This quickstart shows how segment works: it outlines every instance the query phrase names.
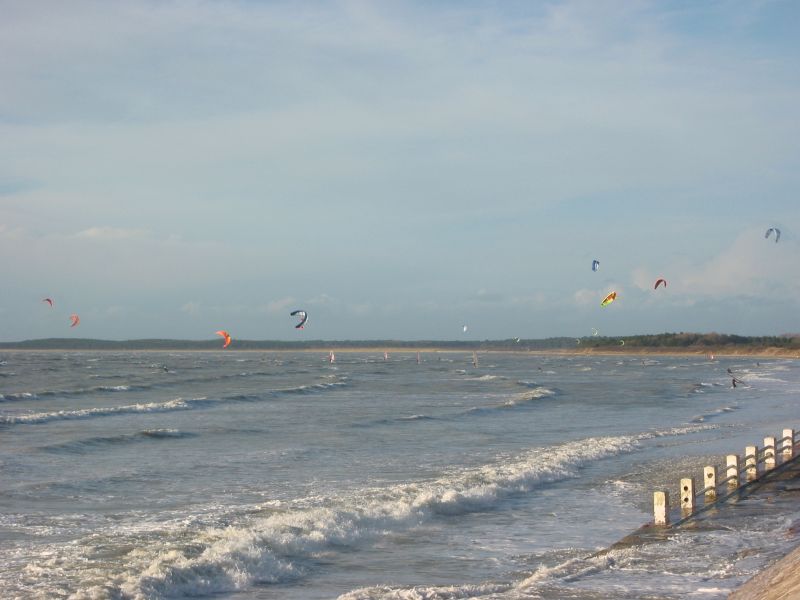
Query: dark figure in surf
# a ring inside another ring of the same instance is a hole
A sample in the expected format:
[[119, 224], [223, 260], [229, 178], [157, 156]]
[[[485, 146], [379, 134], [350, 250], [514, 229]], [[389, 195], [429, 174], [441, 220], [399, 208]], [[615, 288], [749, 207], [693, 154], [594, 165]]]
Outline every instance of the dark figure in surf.
[[741, 380], [737, 379], [730, 368], [727, 368], [727, 373], [732, 376], [732, 388], [736, 388], [737, 387], [737, 383], [740, 384], [745, 383]]

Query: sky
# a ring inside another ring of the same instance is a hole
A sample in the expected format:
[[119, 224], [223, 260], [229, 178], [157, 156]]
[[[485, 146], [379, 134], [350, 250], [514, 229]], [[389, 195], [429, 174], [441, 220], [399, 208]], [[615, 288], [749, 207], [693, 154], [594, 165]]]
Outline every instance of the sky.
[[[0, 1], [0, 341], [55, 337], [212, 339], [219, 328], [247, 340], [378, 339], [470, 340], [592, 335], [625, 335], [686, 331], [765, 335], [800, 332], [800, 39], [800, 4], [791, 0], [627, 1], [614, 0], [385, 2], [177, 1]], [[296, 308], [309, 311], [307, 328], [294, 330]], [[769, 227], [781, 228], [780, 242], [764, 238]], [[617, 301], [602, 309], [599, 302], [614, 289]], [[78, 328], [68, 327], [72, 312], [82, 317]], [[658, 276], [669, 285], [652, 290]]]

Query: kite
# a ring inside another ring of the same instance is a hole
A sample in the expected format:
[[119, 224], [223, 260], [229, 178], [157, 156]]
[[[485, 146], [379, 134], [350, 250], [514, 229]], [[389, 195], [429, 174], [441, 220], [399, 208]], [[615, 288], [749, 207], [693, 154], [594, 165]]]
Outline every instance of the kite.
[[227, 331], [223, 330], [220, 330], [216, 332], [216, 333], [224, 338], [225, 342], [223, 346], [223, 349], [228, 347], [230, 345], [231, 341], [231, 337]]
[[308, 318], [307, 312], [302, 310], [296, 310], [292, 312], [291, 311], [290, 316], [297, 316], [302, 320], [294, 327], [297, 329], [303, 329], [306, 322], [307, 322]]
[[598, 270], [600, 265], [599, 261], [595, 259], [595, 260], [592, 261], [592, 271], [596, 271]]
[[625, 345], [625, 341], [624, 340], [620, 340], [620, 345], [623, 346]]
[[463, 332], [466, 333], [468, 329], [468, 327], [469, 326], [465, 325], [463, 327]]
[[618, 294], [614, 291], [613, 291], [605, 297], [603, 301], [601, 302], [601, 306], [605, 307], [606, 306], [613, 302], [616, 298]]
[[72, 314], [71, 316], [70, 314], [71, 323], [70, 327], [74, 327], [78, 325], [80, 323], [80, 319], [78, 315], [76, 314]]
[[765, 236], [765, 239], [770, 237], [771, 233], [774, 232], [775, 234], [775, 244], [779, 241], [781, 233], [779, 228], [769, 228], [766, 232], [764, 238]]
[[665, 279], [661, 278], [660, 278], [656, 280], [654, 287], [654, 289], [657, 289], [661, 283], [662, 284], [663, 284], [665, 288], [667, 286], [667, 282]]
[[592, 327], [592, 334], [593, 336], [597, 336], [599, 335], [599, 331], [596, 328]]
[[45, 298], [41, 301], [46, 302], [52, 307], [54, 306], [54, 303], [52, 299], [50, 298]]

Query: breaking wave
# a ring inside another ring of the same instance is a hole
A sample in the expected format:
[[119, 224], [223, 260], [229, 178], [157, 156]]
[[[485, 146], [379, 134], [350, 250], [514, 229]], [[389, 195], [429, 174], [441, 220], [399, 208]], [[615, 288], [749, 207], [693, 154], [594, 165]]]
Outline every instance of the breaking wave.
[[[127, 544], [120, 536], [127, 535], [134, 547], [110, 574], [104, 562], [105, 580], [94, 589], [80, 588], [84, 591], [112, 597], [155, 598], [237, 592], [257, 583], [281, 583], [304, 577], [314, 563], [314, 558], [335, 548], [357, 547], [398, 531], [405, 531], [444, 515], [449, 517], [492, 509], [511, 497], [536, 491], [541, 485], [577, 476], [581, 469], [595, 462], [637, 450], [643, 440], [698, 430], [689, 427], [675, 430], [645, 432], [637, 435], [591, 438], [503, 457], [483, 466], [454, 470], [434, 479], [376, 488], [361, 489], [339, 496], [305, 498], [286, 503], [274, 501], [259, 507], [220, 508], [218, 515], [200, 524], [191, 519], [155, 520], [146, 526], [139, 524], [135, 531], [109, 531], [107, 543]], [[69, 567], [78, 582], [100, 571], [95, 548], [107, 541], [95, 534], [91, 538], [70, 546], [72, 557], [46, 558], [36, 562], [37, 577], [47, 576], [48, 571]], [[502, 586], [487, 584], [469, 588], [471, 595], [502, 592]], [[345, 598], [415, 598], [411, 595], [370, 595], [355, 590]], [[462, 598], [454, 589], [455, 594], [419, 596], [426, 598]]]
[[216, 398], [200, 397], [188, 399], [178, 398], [164, 402], [137, 403], [119, 406], [87, 408], [83, 409], [51, 411], [18, 415], [0, 415], [0, 424], [12, 425], [21, 424], [37, 424], [55, 421], [96, 418], [123, 414], [167, 412], [183, 410], [228, 402], [261, 401], [287, 394], [306, 394], [335, 389], [347, 385], [347, 381], [335, 381], [304, 385], [288, 388], [271, 390], [258, 394], [235, 394]]

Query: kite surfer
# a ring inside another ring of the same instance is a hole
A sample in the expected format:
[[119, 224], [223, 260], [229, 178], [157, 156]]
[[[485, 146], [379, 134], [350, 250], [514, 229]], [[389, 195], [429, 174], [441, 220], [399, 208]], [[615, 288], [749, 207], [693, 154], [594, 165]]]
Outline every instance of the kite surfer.
[[736, 377], [730, 368], [727, 368], [727, 373], [732, 376], [732, 388], [736, 388], [738, 383], [739, 384], [743, 384], [744, 382]]

